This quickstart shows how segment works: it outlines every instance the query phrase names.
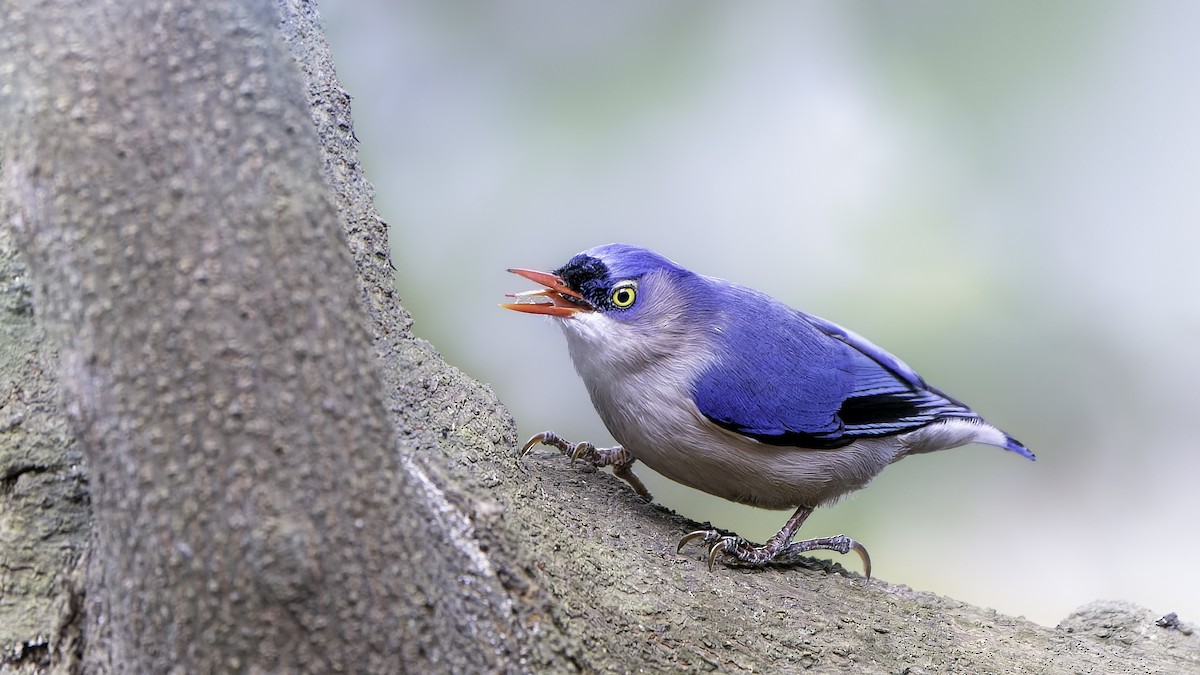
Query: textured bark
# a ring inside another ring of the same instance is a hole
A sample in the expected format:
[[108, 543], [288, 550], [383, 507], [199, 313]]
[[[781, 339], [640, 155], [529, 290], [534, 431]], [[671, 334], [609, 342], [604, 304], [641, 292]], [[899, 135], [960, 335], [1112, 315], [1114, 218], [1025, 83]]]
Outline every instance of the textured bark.
[[[28, 272], [13, 246], [10, 227], [0, 227], [0, 472], [0, 641], [3, 663], [41, 667], [51, 662], [51, 636], [74, 617], [79, 597], [73, 571], [86, 546], [90, 513], [85, 470], [81, 453], [61, 411], [57, 372], [57, 354], [34, 318]], [[65, 633], [53, 645], [72, 654], [79, 643]]]
[[[429, 345], [414, 338], [392, 283], [385, 231], [358, 163], [347, 94], [339, 87], [311, 5], [288, 1], [276, 7], [232, 0], [185, 4], [0, 0], [0, 167], [5, 226], [29, 256], [38, 315], [61, 348], [57, 367], [30, 319], [29, 294], [20, 267], [2, 268], [7, 324], [22, 328], [7, 342], [0, 484], [6, 510], [0, 559], [9, 568], [33, 539], [48, 554], [24, 616], [9, 599], [18, 576], [6, 570], [0, 620], [8, 668], [78, 668], [95, 672], [238, 671], [658, 671], [662, 670], [908, 672], [1184, 672], [1200, 667], [1200, 636], [1128, 604], [1092, 604], [1054, 630], [903, 587], [811, 569], [707, 572], [698, 549], [676, 556], [673, 543], [694, 524], [640, 500], [610, 476], [572, 468], [552, 450], [515, 460], [512, 422], [489, 390], [446, 365]], [[89, 461], [86, 484], [67, 428], [54, 414], [54, 389], [37, 370], [60, 373], [71, 426]], [[87, 536], [88, 493], [96, 519], [85, 580], [71, 571]], [[48, 526], [30, 508], [38, 497], [66, 505]]]
[[68, 416], [88, 460], [95, 526], [82, 607], [85, 663], [96, 672], [232, 672], [247, 669], [376, 672], [403, 667], [481, 668], [522, 641], [507, 639], [484, 652], [485, 638], [512, 637], [517, 629], [507, 595], [475, 544], [457, 535], [466, 526], [428, 475], [398, 450], [338, 213], [330, 196], [299, 72], [278, 34], [279, 10], [270, 2], [119, 2], [5, 4], [5, 69], [15, 85], [5, 103], [4, 191], [11, 227], [30, 262], [39, 316], [59, 346], [59, 367]]

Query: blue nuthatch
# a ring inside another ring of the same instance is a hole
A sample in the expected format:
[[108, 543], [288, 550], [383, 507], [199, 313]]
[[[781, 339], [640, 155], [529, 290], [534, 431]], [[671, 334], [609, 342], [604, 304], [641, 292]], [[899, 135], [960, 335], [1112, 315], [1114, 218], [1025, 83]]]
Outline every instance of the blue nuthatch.
[[1035, 459], [1029, 449], [960, 402], [933, 387], [902, 361], [852, 331], [792, 308], [763, 293], [724, 280], [697, 274], [647, 249], [611, 243], [584, 251], [551, 273], [522, 269], [509, 270], [545, 287], [516, 295], [507, 309], [555, 317], [567, 338], [569, 353], [599, 415], [620, 446], [601, 449], [589, 443], [571, 444], [552, 432], [535, 435], [523, 448], [524, 453], [537, 443], [553, 445], [572, 458], [609, 467], [648, 500], [651, 495], [630, 468], [638, 460], [672, 480], [736, 502], [772, 509], [797, 508], [782, 529], [761, 546], [711, 529], [692, 532], [679, 541], [678, 549], [696, 539], [708, 545], [709, 568], [718, 557], [741, 566], [791, 562], [810, 550], [857, 551], [870, 578], [871, 561], [863, 545], [843, 535], [792, 542], [794, 534], [814, 508], [863, 487], [889, 464], [909, 455], [982, 442]]

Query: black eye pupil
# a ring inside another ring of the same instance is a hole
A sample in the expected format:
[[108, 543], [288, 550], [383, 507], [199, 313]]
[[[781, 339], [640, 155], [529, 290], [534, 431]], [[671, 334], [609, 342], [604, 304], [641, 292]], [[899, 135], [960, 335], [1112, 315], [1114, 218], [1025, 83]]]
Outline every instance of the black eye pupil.
[[613, 299], [616, 305], [624, 307], [632, 304], [634, 296], [632, 290], [628, 288], [621, 288], [616, 290]]

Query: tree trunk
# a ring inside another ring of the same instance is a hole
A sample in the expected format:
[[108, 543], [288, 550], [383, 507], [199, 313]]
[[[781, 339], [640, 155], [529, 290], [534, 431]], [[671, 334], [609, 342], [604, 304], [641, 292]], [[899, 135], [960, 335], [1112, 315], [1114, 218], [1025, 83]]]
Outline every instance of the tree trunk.
[[477, 634], [508, 635], [518, 630], [508, 599], [478, 548], [453, 532], [464, 527], [429, 476], [399, 452], [346, 243], [322, 168], [315, 131], [297, 69], [279, 37], [275, 5], [224, 0], [173, 7], [156, 2], [43, 3], [6, 8], [5, 69], [14, 75], [15, 93], [5, 104], [4, 190], [9, 221], [32, 268], [38, 312], [57, 343], [66, 411], [88, 460], [94, 529], [85, 585], [83, 659], [93, 670], [116, 672], [231, 672], [245, 669], [377, 672], [400, 666], [484, 667], [518, 641], [481, 652]]
[[[6, 238], [0, 238], [6, 333], [0, 481], [3, 587], [0, 628], [8, 668], [126, 672], [327, 671], [800, 670], [873, 672], [1178, 672], [1200, 665], [1199, 638], [1126, 604], [1091, 605], [1054, 630], [908, 589], [813, 569], [707, 572], [697, 555], [676, 556], [673, 543], [694, 524], [638, 499], [607, 474], [582, 473], [551, 452], [516, 461], [512, 422], [488, 389], [446, 365], [428, 344], [413, 338], [392, 284], [385, 231], [357, 161], [347, 96], [339, 86], [311, 4], [222, 1], [199, 2], [0, 0], [0, 172], [4, 228], [29, 260], [34, 296]], [[39, 370], [58, 375], [65, 418], [57, 413], [55, 386]], [[58, 349], [57, 361], [32, 319], [31, 307]]]

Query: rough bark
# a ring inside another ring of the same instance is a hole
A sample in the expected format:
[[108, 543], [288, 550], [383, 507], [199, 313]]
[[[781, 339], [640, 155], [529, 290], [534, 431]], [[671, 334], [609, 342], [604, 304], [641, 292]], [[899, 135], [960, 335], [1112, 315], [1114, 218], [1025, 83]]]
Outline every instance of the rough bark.
[[479, 669], [521, 644], [508, 597], [476, 544], [461, 536], [464, 522], [429, 476], [397, 449], [347, 247], [327, 185], [299, 73], [278, 34], [278, 9], [270, 2], [131, 2], [6, 4], [5, 70], [13, 75], [12, 96], [5, 101], [4, 191], [11, 228], [30, 262], [38, 312], [59, 348], [59, 368], [68, 417], [88, 460], [94, 528], [82, 608], [83, 660], [95, 672], [233, 672], [246, 669], [378, 672], [399, 667]]
[[[10, 227], [0, 227], [0, 392], [0, 633], [1, 663], [40, 667], [51, 662], [51, 637], [75, 617], [78, 583], [71, 574], [87, 544], [90, 513], [86, 474], [81, 453], [61, 411], [56, 351], [34, 319], [29, 275], [13, 244]], [[53, 646], [71, 653], [79, 643], [63, 632]]]
[[[2, 268], [12, 340], [5, 338], [4, 427], [0, 470], [6, 519], [0, 559], [8, 569], [32, 541], [48, 552], [37, 589], [5, 569], [0, 629], [10, 667], [75, 668], [81, 652], [90, 671], [242, 670], [465, 671], [662, 670], [908, 672], [1184, 672], [1200, 667], [1200, 636], [1128, 604], [1092, 604], [1052, 629], [902, 587], [831, 573], [828, 568], [708, 573], [696, 552], [678, 557], [673, 542], [695, 525], [638, 498], [607, 474], [581, 472], [550, 451], [517, 461], [511, 421], [489, 390], [446, 365], [429, 345], [413, 338], [392, 282], [385, 231], [358, 163], [347, 95], [338, 84], [311, 4], [286, 2], [275, 8], [247, 3], [10, 2], [0, 2], [0, 108], [4, 219], [34, 266], [36, 315], [61, 347], [59, 366], [30, 318], [30, 297], [20, 268]], [[86, 484], [67, 426], [54, 413], [54, 387], [37, 370], [61, 373], [70, 424], [89, 460]], [[86, 579], [76, 582], [70, 568], [84, 546], [89, 493], [96, 521]], [[28, 621], [7, 602], [18, 584], [44, 602], [23, 603]], [[67, 504], [44, 531], [31, 504]], [[19, 454], [36, 445], [46, 458]]]

